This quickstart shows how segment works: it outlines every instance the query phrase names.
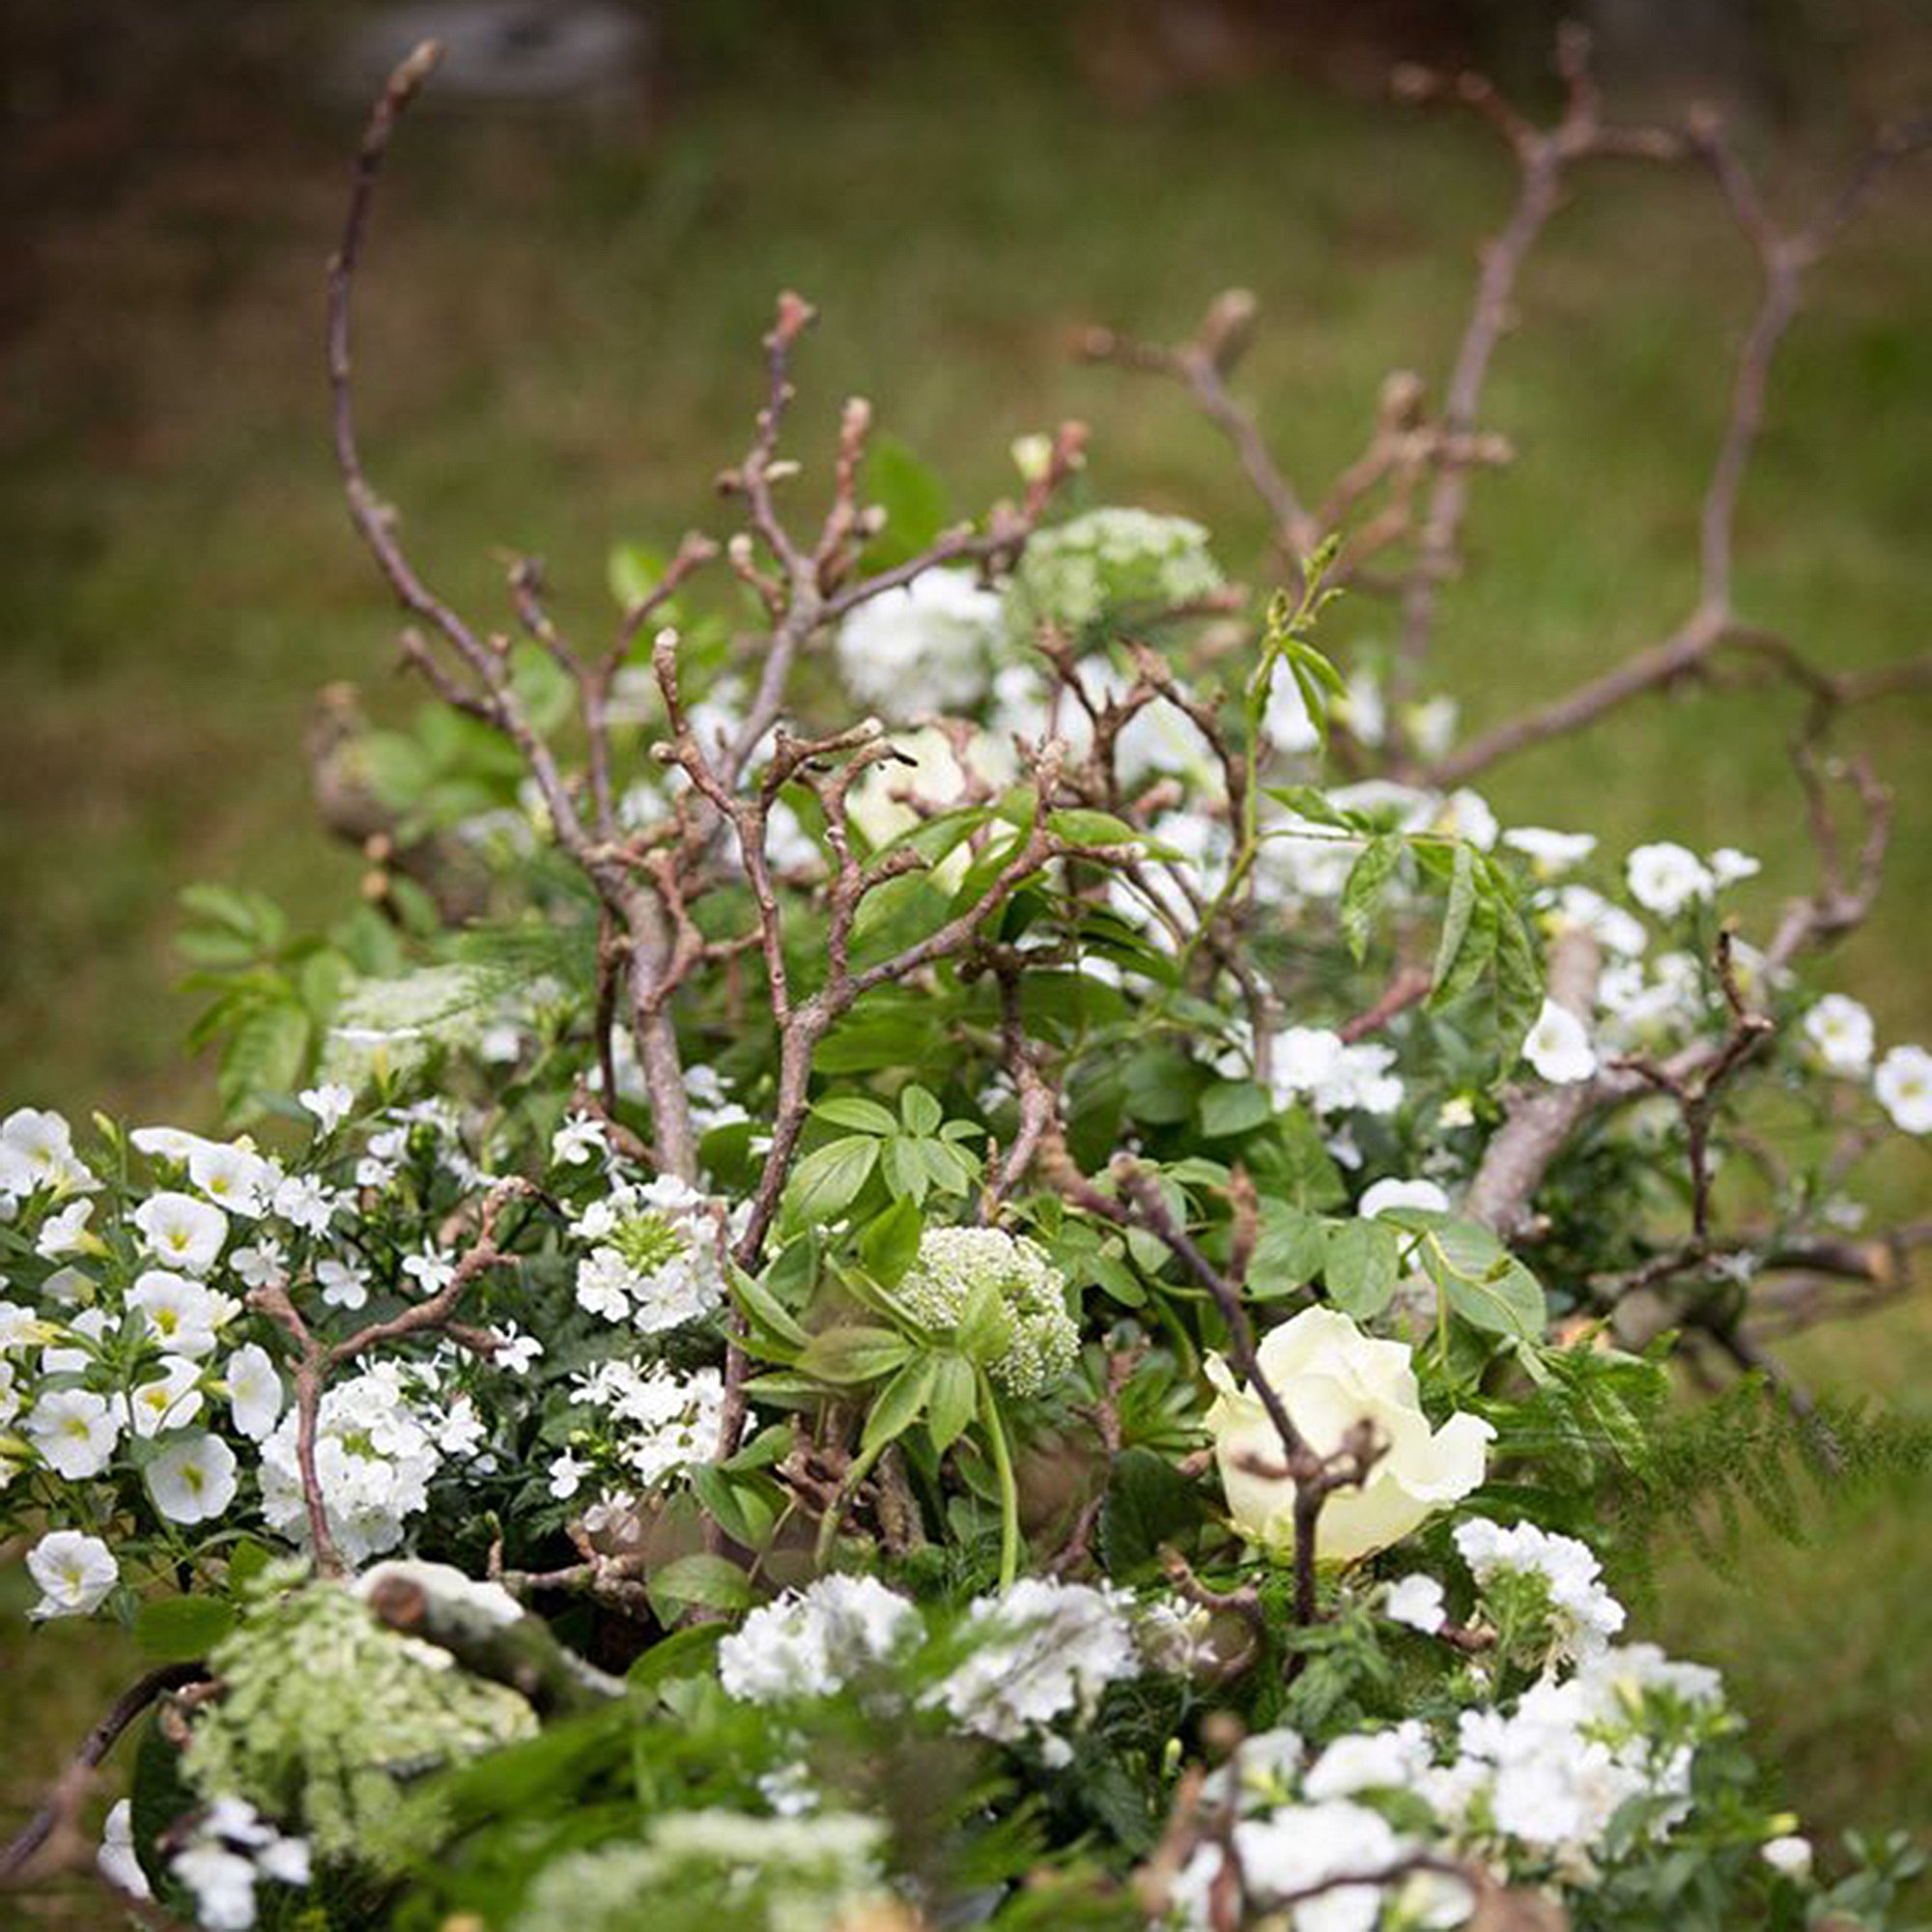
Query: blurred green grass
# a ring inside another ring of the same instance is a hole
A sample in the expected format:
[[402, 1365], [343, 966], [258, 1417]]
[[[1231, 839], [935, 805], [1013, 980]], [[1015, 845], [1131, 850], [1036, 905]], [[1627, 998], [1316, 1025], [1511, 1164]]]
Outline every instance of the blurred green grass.
[[[1093, 424], [1092, 492], [1203, 516], [1236, 571], [1254, 565], [1264, 529], [1222, 448], [1173, 392], [1066, 359], [1082, 324], [1173, 338], [1228, 284], [1260, 294], [1264, 329], [1241, 376], [1291, 472], [1313, 490], [1360, 447], [1380, 376], [1400, 364], [1439, 380], [1462, 322], [1477, 240], [1501, 218], [1510, 170], [1483, 130], [1267, 82], [1118, 108], [968, 34], [938, 56], [697, 94], [649, 145], [568, 125], [426, 111], [398, 142], [361, 296], [359, 377], [369, 462], [429, 576], [472, 610], [500, 611], [503, 553], [545, 554], [564, 610], [602, 622], [604, 549], [618, 536], [663, 542], [714, 517], [708, 479], [743, 447], [772, 293], [796, 285], [822, 306], [795, 420], [818, 476], [841, 395], [869, 394], [883, 423], [945, 470], [962, 511], [1010, 487], [1009, 440], [1070, 413]], [[298, 739], [310, 693], [347, 676], [397, 708], [385, 599], [348, 533], [327, 454], [320, 354], [321, 265], [332, 242], [352, 128], [295, 117], [254, 157], [179, 156], [63, 231], [0, 412], [0, 523], [14, 534], [0, 586], [0, 786], [6, 1099], [205, 1122], [208, 1093], [177, 1046], [188, 1013], [169, 949], [175, 891], [200, 876], [261, 884], [318, 920], [353, 891], [356, 866], [313, 827]], [[1500, 353], [1486, 414], [1521, 451], [1514, 471], [1477, 480], [1469, 577], [1448, 594], [1436, 674], [1479, 726], [1652, 639], [1688, 604], [1700, 482], [1722, 416], [1728, 353], [1748, 312], [1753, 269], [1706, 184], [1670, 172], [1607, 169], [1581, 179], [1520, 290], [1521, 329]], [[1932, 216], [1921, 182], [1895, 185], [1822, 274], [1777, 371], [1771, 427], [1743, 502], [1740, 601], [1837, 667], [1924, 646], [1925, 434], [1932, 398]], [[1670, 1565], [1657, 1634], [1724, 1668], [1813, 1822], [1919, 1824], [1932, 1815], [1932, 1746], [1921, 1693], [1932, 1653], [1932, 1547], [1923, 1493], [1893, 1492], [1821, 1515], [1806, 1548], [1754, 1543], [1734, 1577]], [[1521, 758], [1486, 786], [1508, 817], [1747, 847], [1787, 886], [1808, 863], [1782, 749], [1794, 713], [1783, 696], [1690, 695], [1636, 707], [1590, 739]], [[1886, 901], [1833, 967], [1894, 1037], [1932, 1037], [1932, 991], [1918, 945], [1932, 876], [1924, 712], [1896, 704], [1859, 721], [1858, 735], [1903, 787]], [[134, 1662], [94, 1633], [5, 1638], [17, 1726], [0, 1799], [13, 1811]], [[1927, 1406], [1932, 1322], [1917, 1300], [1798, 1350], [1817, 1385]], [[1809, 153], [1773, 168], [1779, 199], [1806, 207], [1830, 175]], [[1343, 611], [1331, 635], [1345, 652], [1386, 640], [1386, 615], [1365, 603]], [[1894, 1164], [1893, 1206], [1923, 1208], [1924, 1166]]]

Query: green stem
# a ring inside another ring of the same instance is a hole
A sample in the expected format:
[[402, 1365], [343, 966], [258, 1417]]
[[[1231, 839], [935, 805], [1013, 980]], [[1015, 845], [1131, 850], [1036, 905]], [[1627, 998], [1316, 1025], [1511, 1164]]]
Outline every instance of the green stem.
[[986, 1434], [1000, 1491], [1002, 1514], [1002, 1532], [999, 1586], [1002, 1592], [1011, 1587], [1017, 1577], [1021, 1545], [1017, 1489], [1007, 1434], [991, 1383], [982, 1370], [979, 1377], [982, 1426]]
[[830, 1562], [838, 1531], [852, 1499], [888, 1443], [882, 1440], [869, 1450], [863, 1450], [850, 1465], [838, 1493], [821, 1520], [814, 1552], [816, 1569], [823, 1573]]

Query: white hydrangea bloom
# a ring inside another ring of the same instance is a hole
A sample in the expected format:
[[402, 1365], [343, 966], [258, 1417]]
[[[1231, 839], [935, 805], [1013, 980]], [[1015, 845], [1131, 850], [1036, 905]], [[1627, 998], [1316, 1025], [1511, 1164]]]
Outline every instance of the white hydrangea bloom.
[[987, 690], [992, 653], [1002, 632], [1004, 600], [965, 570], [929, 568], [906, 584], [866, 601], [842, 621], [834, 643], [838, 667], [848, 691], [864, 707], [895, 723], [927, 713], [953, 711], [976, 704]]
[[1026, 1577], [998, 1597], [976, 1599], [966, 1617], [966, 1635], [980, 1638], [971, 1657], [938, 1688], [937, 1699], [961, 1727], [998, 1742], [1013, 1744], [1041, 1735], [1061, 1718], [1091, 1716], [1107, 1685], [1138, 1675], [1140, 1664], [1127, 1614], [1131, 1599], [1113, 1590]]
[[834, 1575], [752, 1611], [739, 1631], [724, 1639], [719, 1650], [718, 1676], [727, 1694], [742, 1701], [764, 1703], [834, 1694], [901, 1652], [923, 1630], [914, 1605], [871, 1577]]

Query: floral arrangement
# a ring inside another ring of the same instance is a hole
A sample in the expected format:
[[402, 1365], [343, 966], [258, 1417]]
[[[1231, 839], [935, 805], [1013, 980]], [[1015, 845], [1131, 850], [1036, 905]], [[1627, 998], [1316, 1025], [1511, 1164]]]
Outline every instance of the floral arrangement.
[[[1079, 426], [1017, 446], [1018, 500], [947, 529], [903, 455], [868, 470], [869, 409], [847, 404], [823, 520], [802, 526], [780, 446], [807, 304], [781, 298], [753, 445], [723, 482], [745, 521], [721, 550], [709, 539], [612, 555], [616, 635], [596, 652], [564, 634], [529, 563], [509, 581], [520, 642], [477, 629], [419, 579], [363, 471], [349, 388], [349, 304], [380, 163], [433, 52], [400, 69], [373, 120], [331, 287], [330, 370], [351, 514], [412, 621], [402, 647], [438, 700], [412, 732], [348, 733], [319, 785], [372, 857], [369, 902], [329, 936], [298, 937], [260, 895], [204, 887], [189, 898], [230, 1138], [20, 1107], [0, 1122], [0, 1508], [41, 1593], [35, 1618], [118, 1618], [156, 1661], [83, 1749], [83, 1769], [138, 1721], [134, 1780], [99, 1857], [132, 1909], [218, 1928], [1037, 1927], [1552, 1928], [1884, 1926], [1915, 1857], [1902, 1841], [1816, 1854], [1753, 1766], [1717, 1673], [1645, 1643], [1609, 1577], [1637, 1579], [1652, 1524], [1805, 1475], [1830, 1486], [1927, 1453], [1910, 1428], [1812, 1402], [1767, 1354], [1763, 1335], [1897, 1290], [1916, 1235], [1867, 1226], [1860, 1166], [1882, 1142], [1932, 1133], [1932, 1058], [1815, 980], [1811, 954], [1861, 919], [1877, 888], [1890, 808], [1877, 775], [1829, 748], [1839, 716], [1917, 675], [1833, 676], [1732, 611], [1730, 529], [1765, 372], [1804, 272], [1905, 144], [1891, 142], [1810, 228], [1776, 229], [1718, 125], [1631, 129], [1605, 121], [1573, 38], [1561, 118], [1543, 128], [1465, 76], [1521, 165], [1518, 213], [1492, 252], [1443, 413], [1396, 378], [1362, 460], [1308, 509], [1227, 384], [1254, 315], [1236, 293], [1175, 349], [1094, 336], [1091, 354], [1179, 382], [1229, 437], [1277, 520], [1279, 583], [1258, 593], [1232, 577], [1194, 522], [1082, 504]], [[1768, 282], [1704, 513], [1701, 594], [1680, 630], [1591, 685], [1466, 743], [1420, 678], [1476, 467], [1506, 458], [1477, 410], [1516, 271], [1567, 169], [1605, 153], [1707, 165], [1763, 257]], [[1812, 709], [1797, 754], [1822, 873], [1761, 930], [1726, 909], [1752, 858], [1501, 822], [1469, 781], [1493, 762], [1735, 650], [1802, 684]], [[1338, 668], [1321, 642], [1327, 604], [1394, 587], [1402, 622], [1393, 655]], [[85, 1781], [66, 1780], [0, 1866], [27, 1884], [67, 1839]], [[1744, 1374], [1702, 1410], [1672, 1402], [1672, 1361], [1691, 1350]]]

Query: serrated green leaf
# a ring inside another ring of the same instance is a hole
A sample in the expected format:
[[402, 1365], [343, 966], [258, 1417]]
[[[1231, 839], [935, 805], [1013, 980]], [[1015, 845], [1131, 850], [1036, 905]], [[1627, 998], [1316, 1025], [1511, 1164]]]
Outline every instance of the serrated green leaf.
[[866, 1135], [849, 1135], [818, 1149], [798, 1163], [784, 1190], [787, 1215], [799, 1226], [828, 1222], [842, 1213], [865, 1186], [878, 1158], [880, 1141]]
[[922, 1353], [906, 1363], [885, 1385], [868, 1409], [861, 1440], [861, 1455], [872, 1453], [910, 1430], [925, 1410], [937, 1378], [937, 1360], [929, 1353]]
[[888, 1135], [896, 1132], [897, 1124], [891, 1111], [879, 1102], [860, 1095], [834, 1095], [815, 1101], [810, 1109], [813, 1115], [831, 1124], [872, 1135]]
[[857, 1386], [895, 1372], [913, 1352], [913, 1344], [895, 1330], [869, 1324], [851, 1323], [831, 1327], [810, 1338], [797, 1364], [802, 1373], [834, 1386]]
[[1443, 923], [1432, 973], [1432, 991], [1440, 987], [1448, 978], [1467, 935], [1477, 900], [1477, 876], [1474, 850], [1466, 841], [1458, 840], [1455, 850], [1454, 867]]
[[978, 1406], [978, 1379], [971, 1362], [956, 1352], [946, 1352], [933, 1357], [934, 1377], [926, 1406], [926, 1428], [935, 1451], [942, 1454], [961, 1435], [972, 1420]]
[[1403, 854], [1404, 842], [1400, 836], [1380, 835], [1367, 844], [1350, 868], [1341, 896], [1340, 919], [1345, 938], [1357, 962], [1365, 956], [1377, 908]]

